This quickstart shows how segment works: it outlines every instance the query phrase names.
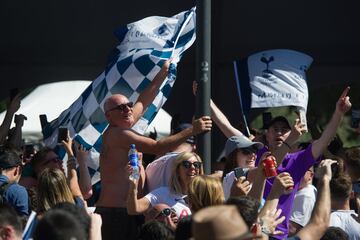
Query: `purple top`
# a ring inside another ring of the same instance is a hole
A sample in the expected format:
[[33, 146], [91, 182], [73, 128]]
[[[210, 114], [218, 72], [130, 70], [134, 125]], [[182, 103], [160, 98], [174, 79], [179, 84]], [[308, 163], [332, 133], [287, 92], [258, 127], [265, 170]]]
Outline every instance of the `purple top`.
[[[280, 224], [277, 227], [277, 229], [285, 233], [283, 234], [271, 237], [278, 239], [283, 239], [287, 237], [288, 233], [288, 224], [295, 195], [298, 189], [301, 180], [304, 175], [309, 168], [314, 165], [316, 161], [313, 157], [311, 149], [312, 145], [311, 143], [305, 150], [298, 151], [294, 153], [290, 153], [285, 155], [284, 159], [280, 166], [278, 166], [277, 171], [278, 173], [285, 172], [289, 173], [293, 179], [294, 183], [294, 190], [290, 194], [286, 195], [282, 195], [279, 200], [278, 208], [282, 209], [281, 216], [285, 216], [286, 219]], [[264, 198], [266, 199], [271, 189], [274, 179], [275, 178], [271, 178], [266, 180], [265, 188], [264, 193]], [[258, 165], [260, 158], [265, 151], [270, 151], [265, 147], [257, 152], [256, 166]]]

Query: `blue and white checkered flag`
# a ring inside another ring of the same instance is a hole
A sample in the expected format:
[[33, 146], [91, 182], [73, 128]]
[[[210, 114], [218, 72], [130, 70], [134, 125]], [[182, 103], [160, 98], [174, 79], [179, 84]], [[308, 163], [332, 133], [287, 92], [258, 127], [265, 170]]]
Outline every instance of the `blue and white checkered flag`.
[[143, 116], [135, 125], [133, 129], [142, 134], [168, 98], [176, 77], [176, 66], [182, 55], [195, 41], [195, 29], [196, 23], [195, 8], [182, 12], [170, 18], [155, 16], [149, 17], [127, 25], [114, 32], [120, 43], [114, 50], [106, 68], [68, 109], [62, 112], [59, 117], [43, 128], [44, 141], [47, 146], [55, 147], [57, 142], [58, 128], [63, 125], [69, 129], [70, 136], [90, 150], [91, 156], [88, 162], [89, 169], [93, 184], [100, 180], [99, 165], [99, 155], [102, 143], [102, 134], [108, 126], [104, 113], [103, 106], [106, 99], [114, 94], [122, 94], [135, 103], [139, 95], [149, 84], [161, 68], [164, 62], [169, 58], [173, 58], [167, 78], [162, 85], [156, 97]]

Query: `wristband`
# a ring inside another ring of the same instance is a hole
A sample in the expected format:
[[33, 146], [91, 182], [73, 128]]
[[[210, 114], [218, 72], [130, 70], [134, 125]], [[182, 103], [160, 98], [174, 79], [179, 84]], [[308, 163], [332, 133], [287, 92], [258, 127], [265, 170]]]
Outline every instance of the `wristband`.
[[271, 231], [265, 226], [261, 226], [261, 232], [264, 233], [264, 234], [269, 236], [270, 234], [271, 236]]
[[285, 141], [282, 143], [285, 144], [291, 151], [291, 146]]

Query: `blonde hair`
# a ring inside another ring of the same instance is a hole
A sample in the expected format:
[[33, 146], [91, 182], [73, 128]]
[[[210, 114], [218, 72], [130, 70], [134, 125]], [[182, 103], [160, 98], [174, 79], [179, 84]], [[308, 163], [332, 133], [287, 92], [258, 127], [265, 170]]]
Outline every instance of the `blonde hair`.
[[[183, 152], [178, 155], [172, 164], [171, 176], [170, 179], [169, 186], [171, 191], [177, 193], [182, 193], [182, 190], [180, 182], [179, 173], [179, 167], [184, 160], [187, 160], [193, 157], [194, 157], [198, 160], [196, 161], [202, 162], [200, 156], [199, 157], [196, 153], [190, 152]], [[199, 172], [200, 175], [204, 174], [203, 173], [203, 168], [201, 165]]]
[[37, 193], [38, 205], [38, 212], [44, 212], [55, 206], [56, 204], [66, 202], [74, 203], [74, 199], [64, 174], [60, 169], [52, 169], [46, 168], [40, 175], [38, 181]]
[[189, 205], [193, 213], [203, 208], [208, 206], [219, 205], [223, 204], [225, 200], [224, 195], [222, 184], [218, 178], [210, 176], [204, 175], [196, 176], [191, 182], [189, 186], [188, 191]]

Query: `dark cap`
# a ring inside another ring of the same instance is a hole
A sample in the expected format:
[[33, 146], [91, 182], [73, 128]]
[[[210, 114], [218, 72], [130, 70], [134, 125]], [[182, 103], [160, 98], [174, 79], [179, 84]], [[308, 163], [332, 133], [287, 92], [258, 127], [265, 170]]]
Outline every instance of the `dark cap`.
[[7, 169], [18, 166], [22, 164], [21, 158], [19, 156], [15, 151], [9, 150], [4, 150], [0, 151], [0, 169]]
[[[186, 123], [181, 123], [173, 129], [171, 131], [171, 135], [177, 134], [178, 133], [188, 128], [192, 127], [192, 124]], [[185, 141], [190, 144], [194, 144], [196, 143], [195, 140], [195, 136], [191, 136]]]
[[287, 119], [288, 118], [286, 118], [283, 116], [278, 116], [274, 118], [273, 118], [268, 125], [268, 129], [269, 128], [274, 124], [277, 122], [282, 122], [286, 124], [289, 129], [291, 129], [291, 127]]

